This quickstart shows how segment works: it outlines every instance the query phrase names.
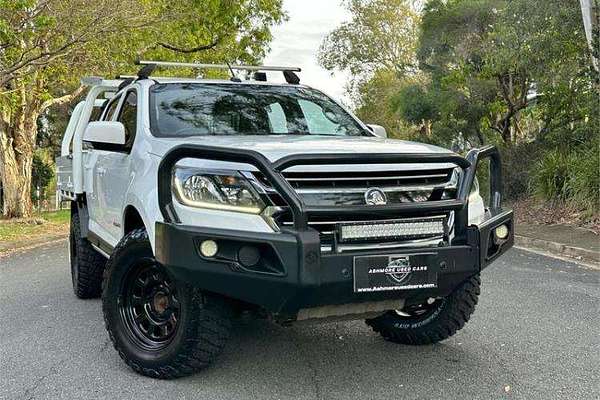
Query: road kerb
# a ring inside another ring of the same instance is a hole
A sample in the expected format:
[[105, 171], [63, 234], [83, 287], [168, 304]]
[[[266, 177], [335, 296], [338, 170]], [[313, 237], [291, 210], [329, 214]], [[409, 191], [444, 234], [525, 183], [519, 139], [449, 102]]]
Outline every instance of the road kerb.
[[515, 246], [527, 249], [538, 250], [553, 255], [577, 262], [583, 263], [596, 269], [600, 269], [600, 253], [592, 250], [580, 248], [559, 243], [531, 237], [518, 235], [515, 235]]

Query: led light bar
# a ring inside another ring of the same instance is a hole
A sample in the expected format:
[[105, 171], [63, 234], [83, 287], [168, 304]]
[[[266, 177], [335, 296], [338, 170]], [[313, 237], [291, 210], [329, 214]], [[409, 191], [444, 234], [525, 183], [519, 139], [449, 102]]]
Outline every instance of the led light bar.
[[445, 218], [439, 216], [438, 218], [420, 219], [410, 219], [381, 222], [359, 223], [339, 226], [339, 235], [342, 242], [347, 241], [377, 239], [413, 239], [442, 236], [446, 233], [445, 226]]

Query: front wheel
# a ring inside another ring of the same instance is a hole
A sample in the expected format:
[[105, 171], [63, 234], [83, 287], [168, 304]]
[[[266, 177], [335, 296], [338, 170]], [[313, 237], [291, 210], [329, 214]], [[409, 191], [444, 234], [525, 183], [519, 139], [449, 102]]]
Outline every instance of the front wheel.
[[115, 348], [121, 357], [132, 369], [141, 374], [156, 378], [171, 379], [191, 374], [209, 365], [223, 349], [230, 330], [230, 318], [229, 307], [222, 299], [204, 294], [197, 289], [175, 281], [164, 267], [154, 259], [146, 231], [141, 229], [127, 234], [116, 247], [108, 263], [103, 284], [103, 311], [106, 328]]
[[365, 322], [376, 332], [380, 333], [386, 340], [397, 343], [411, 345], [424, 345], [436, 343], [452, 336], [467, 323], [475, 309], [480, 291], [480, 278], [478, 274], [463, 283], [448, 297], [436, 300], [431, 303], [416, 304], [401, 310], [394, 310], [373, 319], [369, 319]]

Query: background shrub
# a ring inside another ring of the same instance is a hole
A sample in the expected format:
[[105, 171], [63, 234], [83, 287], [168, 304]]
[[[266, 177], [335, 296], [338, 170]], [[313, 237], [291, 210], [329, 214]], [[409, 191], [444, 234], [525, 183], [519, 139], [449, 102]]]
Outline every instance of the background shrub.
[[588, 148], [575, 150], [567, 153], [557, 149], [547, 151], [536, 165], [533, 174], [533, 182], [535, 194], [545, 199], [567, 202], [579, 209], [591, 213], [597, 212], [600, 204], [600, 152], [598, 146], [594, 145]]
[[501, 152], [503, 169], [503, 193], [506, 199], [513, 200], [519, 200], [528, 197], [531, 193], [532, 173], [544, 150], [541, 145], [535, 142], [524, 143], [501, 148]]

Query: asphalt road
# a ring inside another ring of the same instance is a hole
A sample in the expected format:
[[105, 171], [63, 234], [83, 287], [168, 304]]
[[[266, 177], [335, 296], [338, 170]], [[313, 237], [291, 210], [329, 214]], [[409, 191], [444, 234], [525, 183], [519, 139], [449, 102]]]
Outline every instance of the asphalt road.
[[384, 399], [600, 399], [600, 272], [519, 250], [513, 250], [484, 272], [481, 299], [473, 318], [462, 331], [442, 344], [417, 348], [388, 343], [369, 330], [362, 321], [283, 328], [264, 321], [239, 323], [225, 352], [214, 366], [194, 376], [174, 381], [158, 381], [136, 375], [122, 363], [109, 341], [102, 322], [100, 301], [79, 301], [72, 295], [65, 243], [32, 250], [0, 259], [0, 399]]

